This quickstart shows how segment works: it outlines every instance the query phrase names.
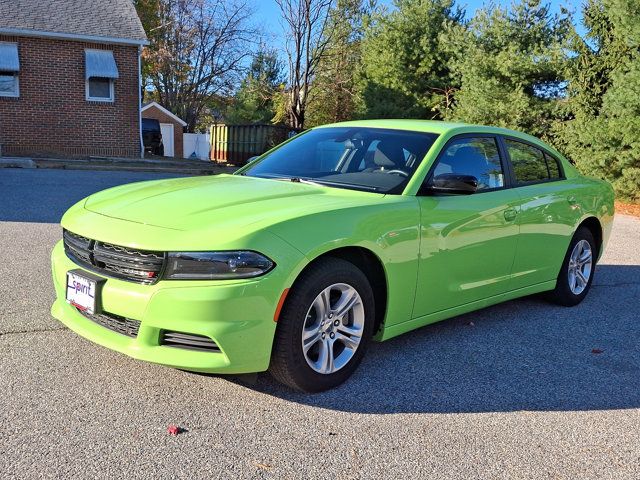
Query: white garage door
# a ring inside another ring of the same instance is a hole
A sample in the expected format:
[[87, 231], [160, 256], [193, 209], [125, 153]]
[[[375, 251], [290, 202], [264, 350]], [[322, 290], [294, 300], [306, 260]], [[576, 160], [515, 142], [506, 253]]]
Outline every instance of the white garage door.
[[174, 157], [174, 124], [160, 123], [163, 144], [164, 146], [164, 155], [168, 157]]

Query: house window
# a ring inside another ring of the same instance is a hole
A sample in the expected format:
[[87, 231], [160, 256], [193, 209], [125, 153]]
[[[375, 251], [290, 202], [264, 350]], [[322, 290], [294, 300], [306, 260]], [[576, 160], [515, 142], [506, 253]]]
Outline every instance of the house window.
[[16, 43], [0, 42], [0, 96], [9, 97], [19, 97], [19, 82], [18, 75], [20, 67], [18, 53], [18, 47]]
[[8, 72], [0, 72], [0, 96], [17, 97], [19, 96], [19, 92], [18, 75], [14, 73]]
[[102, 50], [86, 49], [85, 55], [86, 100], [91, 101], [112, 102], [115, 100], [114, 91], [114, 84], [119, 75], [116, 63], [112, 52], [107, 50]]
[[93, 77], [87, 80], [87, 100], [94, 101], [105, 101], [114, 102], [114, 84], [112, 79], [97, 77]]

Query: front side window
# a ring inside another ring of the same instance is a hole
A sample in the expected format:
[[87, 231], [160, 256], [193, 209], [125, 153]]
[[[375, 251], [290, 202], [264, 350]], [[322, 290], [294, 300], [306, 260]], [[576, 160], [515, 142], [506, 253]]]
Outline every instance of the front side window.
[[18, 81], [18, 74], [11, 72], [0, 72], [0, 96], [4, 96], [15, 97], [19, 96]]
[[90, 78], [87, 82], [87, 99], [97, 101], [113, 101], [114, 97], [113, 92], [113, 80], [106, 78]]
[[498, 148], [495, 138], [485, 137], [470, 138], [464, 137], [455, 140], [449, 144], [439, 158], [435, 167], [432, 177], [435, 180], [438, 176], [451, 174], [458, 175], [469, 175], [475, 177], [479, 183], [476, 192], [504, 187], [504, 176]]
[[266, 155], [239, 174], [281, 180], [294, 180], [312, 181], [328, 186], [384, 193], [401, 193], [437, 137], [436, 134], [387, 129], [360, 127], [329, 127], [310, 130]]
[[550, 177], [544, 153], [539, 149], [530, 145], [510, 139], [506, 139], [506, 144], [513, 169], [515, 177], [517, 183], [522, 184], [549, 180]]

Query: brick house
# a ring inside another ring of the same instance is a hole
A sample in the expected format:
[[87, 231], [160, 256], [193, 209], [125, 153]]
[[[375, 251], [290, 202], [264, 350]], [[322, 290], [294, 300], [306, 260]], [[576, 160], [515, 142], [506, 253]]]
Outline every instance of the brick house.
[[141, 103], [140, 55], [143, 45], [148, 44], [144, 30], [131, 0], [0, 0], [0, 154], [7, 156], [110, 156], [139, 157], [142, 153], [140, 110]]
[[142, 118], [146, 118], [158, 120], [160, 124], [162, 134], [164, 149], [164, 155], [168, 157], [183, 157], [183, 145], [184, 129], [188, 123], [183, 120], [156, 102], [151, 102], [142, 106]]

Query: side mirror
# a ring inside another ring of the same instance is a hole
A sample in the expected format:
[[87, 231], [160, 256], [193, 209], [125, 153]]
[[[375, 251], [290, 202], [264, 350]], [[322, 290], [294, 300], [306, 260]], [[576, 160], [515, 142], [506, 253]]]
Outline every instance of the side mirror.
[[425, 194], [471, 194], [476, 192], [478, 187], [478, 179], [474, 176], [449, 173], [434, 176], [427, 186]]

